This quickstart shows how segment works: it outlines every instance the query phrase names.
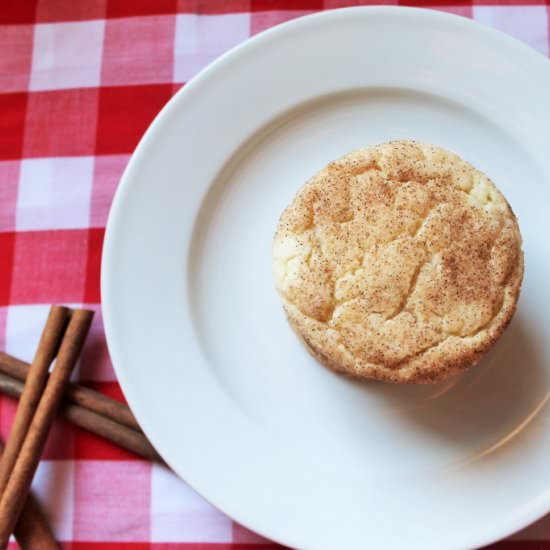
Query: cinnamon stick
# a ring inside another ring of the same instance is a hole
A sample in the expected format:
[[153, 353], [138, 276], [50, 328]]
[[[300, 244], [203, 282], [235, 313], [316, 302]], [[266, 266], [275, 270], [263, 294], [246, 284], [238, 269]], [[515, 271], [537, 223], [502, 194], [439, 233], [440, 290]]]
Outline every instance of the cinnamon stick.
[[[22, 550], [59, 550], [60, 548], [56, 541], [53, 533], [38, 503], [32, 494], [33, 493], [29, 493], [14, 530], [14, 535], [18, 543]], [[0, 440], [0, 455], [4, 446]]]
[[48, 374], [48, 370], [57, 352], [61, 338], [65, 330], [70, 313], [70, 309], [60, 306], [52, 306], [42, 333], [38, 347], [28, 373], [28, 378], [21, 396], [9, 437], [0, 463], [0, 496], [3, 492], [19, 453], [41, 395]]
[[68, 326], [61, 343], [57, 360], [39, 402], [18, 456], [8, 480], [6, 487], [0, 499], [0, 548], [4, 548], [7, 544], [11, 533], [20, 514], [28, 493], [50, 428], [63, 395], [64, 390], [85, 340], [94, 312], [80, 309], [73, 312]]
[[158, 454], [151, 444], [143, 434], [119, 424], [92, 411], [77, 406], [72, 404], [65, 404], [61, 410], [62, 414], [73, 423], [136, 454], [150, 461], [164, 464], [163, 460]]
[[[122, 424], [136, 431], [141, 432], [141, 429], [137, 421], [127, 406], [96, 391], [73, 383], [69, 383], [65, 392], [65, 399], [108, 418], [120, 424]], [[3, 373], [11, 377], [24, 382], [28, 376], [29, 368], [29, 364], [4, 352], [0, 352], [0, 373]]]
[[[66, 401], [61, 406], [60, 413], [68, 420], [75, 425], [97, 435], [146, 459], [163, 464], [162, 459], [142, 432], [134, 430], [100, 414], [79, 405]], [[19, 399], [24, 387], [22, 382], [4, 374], [0, 373], [0, 392], [14, 399]]]
[[14, 536], [22, 550], [60, 550], [60, 546], [56, 541], [53, 533], [37, 501], [33, 495], [29, 493], [20, 514], [14, 529]]

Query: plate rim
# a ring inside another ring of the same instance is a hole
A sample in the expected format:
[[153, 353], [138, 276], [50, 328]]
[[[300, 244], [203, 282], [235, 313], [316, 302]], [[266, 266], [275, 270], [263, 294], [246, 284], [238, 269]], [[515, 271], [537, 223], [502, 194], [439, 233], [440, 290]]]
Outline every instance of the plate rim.
[[[121, 217], [125, 198], [131, 186], [132, 174], [136, 160], [155, 139], [156, 135], [177, 105], [183, 102], [186, 98], [205, 77], [263, 41], [276, 37], [280, 34], [320, 20], [349, 15], [353, 12], [362, 14], [393, 15], [397, 13], [414, 17], [437, 18], [465, 28], [477, 28], [479, 32], [489, 33], [510, 47], [521, 50], [550, 74], [548, 60], [543, 54], [533, 49], [514, 37], [470, 19], [449, 13], [431, 9], [395, 6], [358, 6], [323, 11], [303, 16], [270, 28], [250, 38], [226, 52], [212, 62], [195, 76], [166, 103], [142, 136], [125, 169], [115, 193], [107, 221], [101, 263], [101, 303], [104, 317], [105, 335], [114, 370], [123, 392], [129, 404], [152, 443], [157, 439], [141, 411], [138, 403], [133, 398], [132, 383], [129, 376], [130, 369], [123, 367], [121, 359], [115, 360], [115, 356], [121, 357], [114, 340], [112, 327], [114, 323], [113, 301], [103, 299], [110, 294], [110, 273], [116, 264], [112, 254], [113, 244], [116, 240], [116, 220]], [[486, 536], [479, 544], [489, 544], [509, 535], [543, 516], [550, 511], [550, 493], [547, 500], [537, 509], [523, 515], [517, 514], [517, 520], [514, 524], [510, 523], [508, 528]], [[231, 517], [237, 517], [239, 522], [253, 530], [259, 531], [257, 526], [251, 525], [232, 511], [216, 503], [215, 506]], [[293, 542], [284, 539], [278, 534], [269, 533], [263, 526], [260, 531], [273, 540], [288, 545]], [[170, 458], [163, 456], [174, 472], [195, 489], [194, 483], [187, 480], [178, 467], [170, 463]], [[197, 489], [203, 498], [208, 499], [201, 490]]]

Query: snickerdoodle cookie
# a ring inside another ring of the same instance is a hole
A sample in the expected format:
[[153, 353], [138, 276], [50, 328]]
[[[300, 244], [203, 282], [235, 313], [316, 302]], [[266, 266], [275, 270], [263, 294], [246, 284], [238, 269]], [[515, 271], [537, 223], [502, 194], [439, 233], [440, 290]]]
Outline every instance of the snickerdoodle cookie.
[[408, 383], [434, 382], [474, 364], [500, 337], [514, 313], [523, 275], [523, 256], [517, 220], [503, 195], [484, 174], [454, 154], [438, 147], [410, 141], [397, 141], [357, 150], [329, 164], [304, 184], [281, 216], [273, 244], [273, 268], [276, 283], [288, 320], [311, 353], [322, 363], [335, 370], [357, 377]]

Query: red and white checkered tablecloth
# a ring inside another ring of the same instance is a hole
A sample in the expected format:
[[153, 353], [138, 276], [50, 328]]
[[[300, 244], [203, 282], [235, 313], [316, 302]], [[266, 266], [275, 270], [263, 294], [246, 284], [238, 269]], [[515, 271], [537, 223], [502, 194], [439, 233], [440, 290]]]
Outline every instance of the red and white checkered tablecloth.
[[[0, 7], [0, 348], [29, 361], [50, 303], [83, 304], [98, 311], [77, 376], [88, 385], [122, 399], [103, 339], [99, 284], [101, 248], [109, 205], [121, 174], [137, 142], [158, 111], [179, 88], [211, 60], [248, 37], [282, 21], [319, 10], [364, 3], [333, 0], [2, 0]], [[167, 471], [142, 460], [62, 421], [57, 421], [33, 485], [66, 549], [185, 549], [268, 548], [277, 546], [237, 525]], [[449, 0], [443, 4], [419, 0], [420, 4], [466, 16], [508, 32], [548, 56], [549, 50], [549, 0], [526, 2]], [[498, 548], [550, 548], [550, 515], [507, 541], [498, 544]], [[16, 408], [10, 399], [0, 398], [0, 433], [6, 438]]]

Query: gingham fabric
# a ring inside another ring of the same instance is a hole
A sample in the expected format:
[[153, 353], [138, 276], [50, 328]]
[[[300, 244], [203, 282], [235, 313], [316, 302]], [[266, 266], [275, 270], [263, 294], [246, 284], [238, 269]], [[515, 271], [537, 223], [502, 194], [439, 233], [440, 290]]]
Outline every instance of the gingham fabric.
[[[122, 399], [104, 341], [99, 292], [100, 257], [106, 219], [119, 178], [137, 142], [158, 111], [178, 89], [211, 60], [238, 43], [271, 26], [314, 11], [352, 5], [347, 0], [148, 0], [1, 0], [0, 5], [0, 348], [29, 361], [50, 303], [82, 304], [98, 311], [77, 375], [83, 383]], [[59, 420], [50, 438], [33, 487], [42, 502], [63, 545], [74, 550], [87, 548], [168, 549], [276, 548], [273, 544], [234, 523], [162, 467], [155, 466]], [[488, 0], [440, 6], [431, 2], [423, 4], [470, 17], [514, 35], [547, 56], [549, 52], [549, 7], [544, 1], [522, 5]], [[497, 547], [550, 549], [550, 516]], [[0, 433], [6, 438], [16, 408], [10, 399], [0, 399]]]

